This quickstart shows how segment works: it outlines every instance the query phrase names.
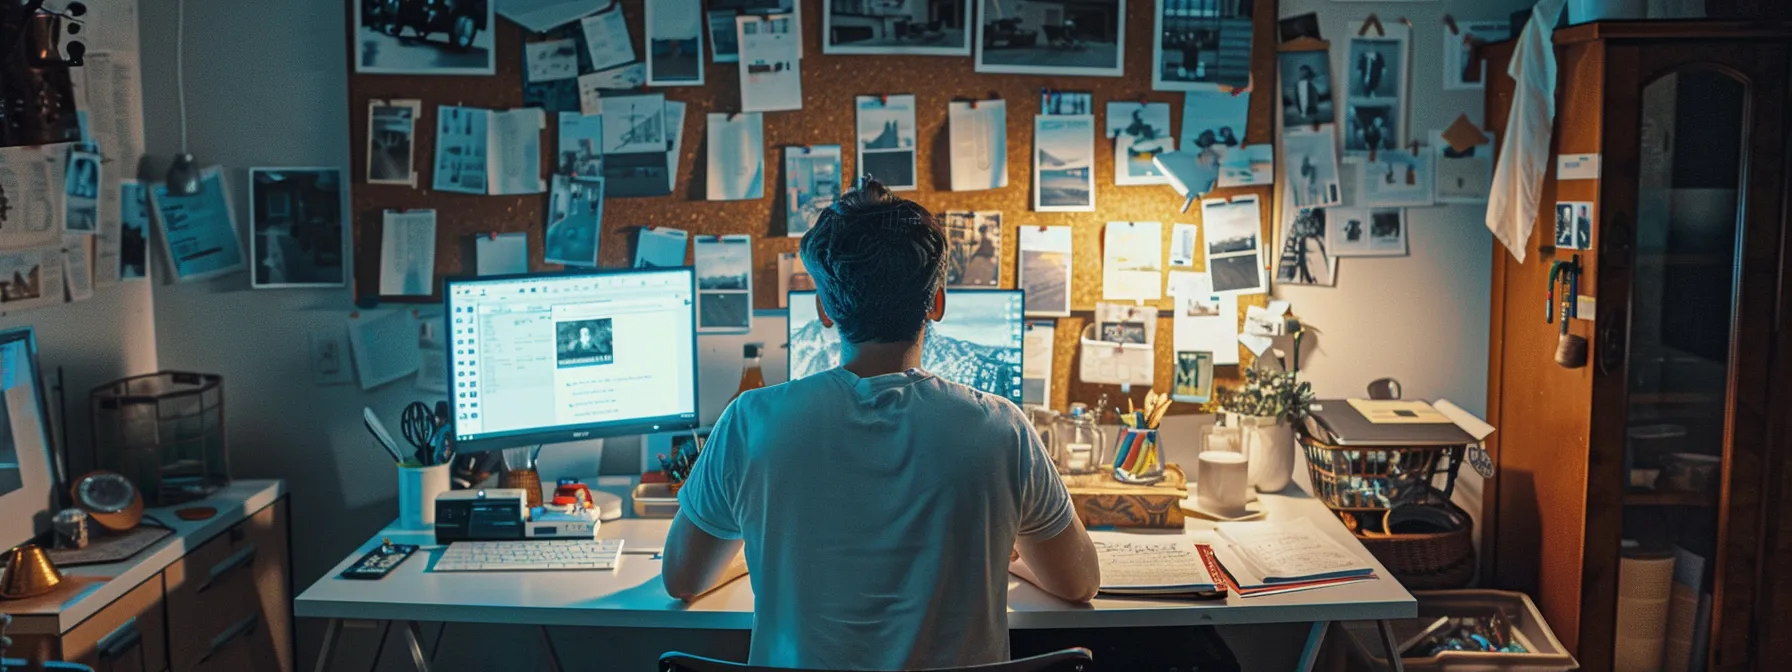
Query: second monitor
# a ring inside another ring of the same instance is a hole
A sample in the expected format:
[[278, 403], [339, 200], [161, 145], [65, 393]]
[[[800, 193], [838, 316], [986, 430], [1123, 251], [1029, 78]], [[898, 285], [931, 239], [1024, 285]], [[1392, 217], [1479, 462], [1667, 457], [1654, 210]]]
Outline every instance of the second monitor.
[[[939, 323], [930, 323], [923, 347], [922, 368], [940, 377], [1009, 399], [1017, 405], [1022, 401], [1024, 318], [1024, 292], [1019, 290], [947, 290], [946, 316]], [[789, 296], [789, 378], [794, 381], [841, 365], [840, 332], [822, 325], [815, 307], [815, 291], [792, 291]]]

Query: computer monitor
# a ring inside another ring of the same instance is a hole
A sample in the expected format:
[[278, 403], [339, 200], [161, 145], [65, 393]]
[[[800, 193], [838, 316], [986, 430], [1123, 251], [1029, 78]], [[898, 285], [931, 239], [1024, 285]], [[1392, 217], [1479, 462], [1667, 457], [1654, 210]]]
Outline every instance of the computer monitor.
[[448, 280], [445, 289], [446, 344], [456, 451], [462, 452], [689, 429], [699, 425], [694, 271], [690, 267], [486, 277]]
[[[1022, 398], [1024, 319], [1024, 292], [1020, 290], [948, 290], [945, 319], [931, 324], [923, 346], [922, 368], [944, 379], [954, 381], [1021, 404]], [[841, 365], [840, 333], [821, 324], [815, 308], [815, 291], [794, 291], [789, 293], [789, 378], [794, 381]]]
[[53, 484], [56, 479], [49, 429], [47, 410], [42, 391], [35, 338], [31, 327], [0, 331], [0, 406], [0, 548], [8, 548], [28, 541], [50, 529]]

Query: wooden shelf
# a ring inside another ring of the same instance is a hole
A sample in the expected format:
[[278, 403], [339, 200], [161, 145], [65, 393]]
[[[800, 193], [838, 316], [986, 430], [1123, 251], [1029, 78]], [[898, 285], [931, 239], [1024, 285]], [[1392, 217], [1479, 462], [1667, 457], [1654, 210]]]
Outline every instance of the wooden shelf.
[[1709, 507], [1716, 505], [1717, 499], [1714, 493], [1680, 492], [1626, 492], [1622, 498], [1622, 505], [1627, 506], [1664, 506]]

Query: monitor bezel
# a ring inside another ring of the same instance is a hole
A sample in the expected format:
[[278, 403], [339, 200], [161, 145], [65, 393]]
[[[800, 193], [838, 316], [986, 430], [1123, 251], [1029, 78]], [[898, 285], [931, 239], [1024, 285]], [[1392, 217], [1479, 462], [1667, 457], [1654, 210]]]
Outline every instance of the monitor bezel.
[[[977, 287], [946, 287], [947, 296], [981, 293], [996, 293], [1018, 295], [1024, 304], [1026, 290], [1017, 288]], [[795, 326], [789, 316], [789, 308], [795, 306], [797, 295], [802, 294], [808, 300], [813, 301], [818, 290], [788, 290], [785, 297], [786, 315], [786, 346], [789, 347], [790, 337], [795, 333]], [[794, 358], [786, 357], [786, 381], [794, 381]], [[1009, 400], [1018, 406], [1022, 403], [1020, 400], [985, 392], [987, 394]], [[1023, 340], [1023, 346], [1021, 350], [1021, 370], [1025, 372], [1025, 349]], [[948, 299], [946, 319], [951, 319], [951, 303]], [[1020, 321], [1024, 324], [1029, 320], [1023, 315]]]
[[[693, 266], [616, 269], [584, 269], [567, 271], [478, 276], [461, 276], [446, 278], [443, 285], [444, 333], [447, 333], [447, 315], [452, 312], [453, 290], [459, 286], [527, 280], [551, 280], [633, 275], [682, 271], [686, 277], [691, 298], [691, 321], [693, 331], [689, 355], [692, 379], [693, 408], [688, 418], [678, 415], [554, 427], [550, 429], [522, 430], [486, 435], [470, 440], [463, 440], [454, 432], [454, 450], [458, 453], [486, 452], [500, 449], [696, 429], [701, 426], [702, 405], [699, 339], [694, 331], [698, 316], [696, 302], [696, 274]], [[449, 380], [454, 379], [455, 367], [452, 348], [443, 348]], [[455, 400], [448, 398], [452, 408]]]
[[[52, 430], [46, 396], [43, 387], [43, 373], [34, 327], [24, 326], [0, 330], [0, 347], [23, 339], [31, 373], [30, 385], [38, 410], [36, 420], [43, 436], [42, 454], [28, 456], [24, 450], [18, 451], [22, 485], [18, 490], [0, 495], [0, 547], [8, 548], [40, 537], [49, 530], [62, 475], [58, 470], [55, 434]], [[19, 442], [14, 438], [15, 451], [19, 449]], [[32, 464], [40, 459], [42, 464]]]

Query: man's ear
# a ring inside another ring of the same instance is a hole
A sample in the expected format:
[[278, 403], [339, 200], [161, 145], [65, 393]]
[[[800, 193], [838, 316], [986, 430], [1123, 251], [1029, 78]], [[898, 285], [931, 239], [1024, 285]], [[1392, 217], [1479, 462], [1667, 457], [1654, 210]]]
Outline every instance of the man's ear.
[[946, 312], [946, 290], [942, 287], [937, 289], [935, 293], [933, 307], [927, 316], [928, 320], [934, 322], [938, 322], [942, 320]]
[[817, 314], [821, 322], [825, 328], [835, 328], [835, 323], [823, 307], [818, 293], [815, 298], [815, 305]]

